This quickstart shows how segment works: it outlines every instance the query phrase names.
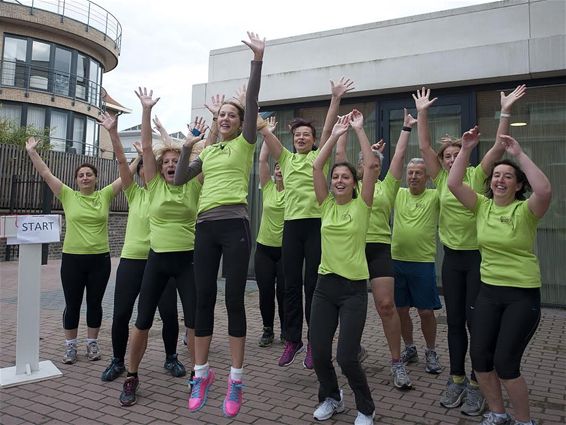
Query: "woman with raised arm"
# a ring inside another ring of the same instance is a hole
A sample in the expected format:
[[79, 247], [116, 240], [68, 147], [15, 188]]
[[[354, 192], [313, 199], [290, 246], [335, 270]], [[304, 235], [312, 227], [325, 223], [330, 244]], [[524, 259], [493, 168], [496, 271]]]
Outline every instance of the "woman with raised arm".
[[198, 211], [195, 244], [195, 277], [197, 293], [197, 305], [195, 339], [195, 376], [189, 401], [189, 411], [194, 412], [204, 407], [210, 387], [215, 379], [215, 372], [209, 367], [208, 360], [214, 325], [214, 311], [217, 293], [217, 279], [220, 260], [222, 255], [226, 279], [225, 300], [228, 317], [228, 328], [231, 357], [231, 366], [227, 384], [227, 391], [223, 406], [223, 413], [229, 417], [237, 416], [242, 403], [242, 388], [245, 339], [247, 330], [244, 299], [251, 245], [251, 239], [247, 201], [249, 177], [252, 168], [256, 137], [258, 109], [258, 98], [265, 41], [256, 34], [248, 31], [249, 41], [242, 41], [254, 52], [244, 110], [239, 102], [227, 101], [222, 104], [216, 118], [220, 141], [205, 148], [197, 158], [189, 163], [190, 148], [184, 147], [175, 175], [175, 184], [182, 184], [202, 171], [204, 180]]
[[[475, 213], [478, 243], [482, 258], [481, 265], [481, 286], [475, 305], [475, 312], [471, 328], [471, 352], [472, 365], [491, 411], [483, 417], [482, 425], [507, 425], [513, 422], [504, 405], [501, 384], [505, 387], [515, 414], [514, 425], [534, 425], [530, 415], [527, 383], [520, 373], [521, 358], [540, 321], [540, 292], [541, 282], [539, 262], [534, 252], [537, 225], [548, 209], [552, 195], [550, 182], [544, 174], [522, 150], [518, 142], [508, 135], [499, 135], [499, 143], [515, 161], [506, 160], [496, 161], [486, 181], [486, 195], [478, 194], [462, 181], [471, 152], [479, 140], [479, 130], [475, 127], [462, 135], [462, 149], [455, 161], [448, 177], [448, 187], [465, 208]], [[533, 193], [525, 200], [525, 194], [530, 188]]]
[[[116, 273], [112, 329], [112, 339], [113, 357], [101, 376], [102, 381], [113, 381], [125, 371], [125, 365], [124, 361], [129, 334], [129, 325], [135, 302], [139, 294], [149, 251], [150, 230], [149, 225], [149, 197], [145, 185], [141, 146], [134, 142], [134, 146], [138, 153], [138, 157], [129, 166], [117, 130], [117, 119], [106, 112], [99, 119], [99, 124], [107, 130], [110, 136], [117, 162], [125, 196], [128, 202], [128, 217], [123, 247], [119, 264]], [[169, 282], [164, 291], [158, 305], [160, 315], [163, 324], [162, 335], [166, 356], [164, 366], [174, 376], [182, 376], [186, 373], [183, 366], [177, 359], [176, 347], [179, 328], [178, 324], [177, 301], [174, 282]], [[135, 167], [142, 183], [140, 187], [134, 180], [131, 167]]]
[[[450, 374], [445, 390], [440, 397], [440, 404], [445, 407], [452, 408], [462, 405], [461, 412], [466, 415], [475, 416], [481, 415], [486, 401], [480, 391], [473, 370], [469, 381], [466, 377], [465, 360], [468, 349], [468, 331], [474, 315], [474, 305], [480, 286], [480, 265], [481, 259], [477, 240], [474, 214], [459, 203], [447, 188], [448, 174], [461, 148], [461, 140], [446, 139], [437, 154], [431, 145], [428, 124], [428, 110], [437, 98], [430, 99], [430, 90], [424, 88], [413, 95], [418, 113], [418, 132], [419, 146], [429, 175], [437, 186], [440, 203], [439, 228], [439, 237], [444, 247], [444, 256], [442, 266], [442, 284], [446, 310], [448, 329], [448, 343], [450, 362]], [[507, 133], [510, 121], [512, 105], [526, 93], [526, 85], [521, 85], [507, 95], [500, 93], [501, 114], [494, 145], [486, 154], [479, 165], [475, 167], [467, 166], [464, 181], [477, 192], [483, 192], [483, 182], [496, 160], [500, 159], [504, 152], [498, 136]], [[415, 346], [409, 346], [402, 352], [402, 358], [407, 364], [419, 360]]]
[[32, 137], [27, 140], [26, 149], [34, 167], [45, 181], [54, 194], [62, 203], [65, 215], [66, 231], [63, 244], [61, 268], [61, 279], [65, 301], [65, 309], [63, 313], [63, 325], [66, 342], [66, 349], [62, 362], [70, 365], [77, 361], [77, 343], [78, 327], [83, 296], [86, 288], [87, 311], [86, 316], [87, 326], [86, 355], [88, 360], [99, 360], [101, 356], [97, 340], [102, 318], [102, 301], [111, 271], [108, 235], [108, 218], [111, 202], [122, 187], [122, 181], [118, 179], [102, 189], [97, 190], [98, 172], [94, 165], [85, 162], [76, 168], [74, 175], [78, 191], [73, 190], [54, 175], [42, 159], [36, 149], [40, 141]]
[[[294, 154], [285, 148], [274, 135], [265, 138], [272, 156], [280, 165], [285, 185], [285, 218], [283, 234], [283, 269], [285, 276], [285, 348], [279, 360], [279, 366], [288, 366], [293, 362], [297, 354], [304, 350], [302, 339], [303, 323], [303, 284], [305, 296], [304, 316], [308, 325], [310, 321], [311, 302], [317, 279], [317, 269], [320, 262], [321, 249], [320, 244], [320, 221], [321, 211], [314, 195], [312, 179], [312, 164], [320, 152], [314, 148], [316, 137], [315, 128], [311, 122], [298, 118], [291, 123], [290, 130], [293, 137]], [[354, 88], [352, 80], [341, 78], [337, 83], [331, 82], [332, 97], [320, 140], [319, 149], [323, 147], [330, 135], [336, 119], [342, 96]], [[309, 343], [303, 365], [307, 369], [313, 369], [311, 348]]]
[[[136, 93], [142, 105], [142, 119], [141, 132], [144, 173], [149, 199], [148, 209], [150, 236], [148, 257], [141, 285], [138, 303], [138, 312], [131, 338], [128, 362], [128, 372], [120, 398], [121, 406], [131, 406], [137, 402], [136, 391], [139, 384], [138, 369], [146, 349], [148, 336], [159, 301], [168, 284], [169, 280], [173, 278], [182, 303], [185, 327], [189, 329], [189, 338], [194, 334], [196, 297], [194, 280], [193, 261], [196, 211], [202, 184], [198, 178], [179, 187], [173, 184], [175, 169], [181, 150], [177, 145], [165, 144], [154, 152], [151, 129], [151, 110], [160, 98], [154, 99], [152, 91], [140, 87]], [[203, 121], [197, 121], [194, 134], [190, 130], [184, 144], [190, 148], [203, 138], [206, 127]], [[182, 367], [175, 358], [174, 371]], [[184, 368], [175, 374], [181, 376], [185, 374]], [[189, 348], [194, 347], [189, 342]]]
[[[378, 176], [379, 165], [378, 160], [372, 153], [367, 137], [363, 129], [363, 115], [354, 109], [350, 114], [340, 117], [334, 126], [330, 137], [313, 163], [313, 179], [315, 194], [322, 213], [321, 239], [322, 253], [316, 288], [313, 297], [311, 315], [311, 339], [314, 367], [319, 383], [318, 396], [320, 403], [313, 415], [316, 420], [326, 420], [345, 409], [342, 395], [332, 361], [332, 342], [339, 322], [340, 324], [336, 358], [354, 393], [358, 413], [354, 425], [372, 424], [375, 413], [375, 407], [367, 381], [358, 356], [367, 313], [367, 281], [369, 274], [365, 251], [365, 240], [374, 197], [374, 186]], [[347, 162], [335, 163], [331, 170], [330, 194], [324, 169], [338, 138], [347, 131], [350, 125], [355, 131], [364, 157], [364, 176], [360, 191], [355, 168]]]
[[[285, 284], [282, 263], [282, 245], [284, 214], [284, 198], [285, 192], [281, 170], [278, 163], [275, 163], [273, 177], [270, 172], [269, 161], [269, 150], [267, 144], [263, 143], [260, 152], [258, 162], [260, 185], [262, 196], [262, 215], [256, 243], [256, 248], [254, 261], [257, 285], [259, 290], [259, 304], [263, 325], [263, 332], [257, 344], [261, 347], [267, 347], [273, 343], [274, 335], [275, 298], [277, 300], [277, 306], [280, 323], [281, 339], [284, 339], [284, 294]], [[273, 132], [276, 126], [275, 117], [270, 117], [267, 121], [268, 125], [260, 132]]]

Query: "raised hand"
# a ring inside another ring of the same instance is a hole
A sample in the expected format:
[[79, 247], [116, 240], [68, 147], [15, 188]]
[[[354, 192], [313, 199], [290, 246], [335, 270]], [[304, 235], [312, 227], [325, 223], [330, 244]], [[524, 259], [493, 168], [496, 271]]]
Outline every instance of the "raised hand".
[[386, 144], [383, 139], [380, 139], [378, 142], [372, 145], [371, 146], [372, 151], [376, 151], [382, 153], [382, 155], [386, 145]]
[[330, 81], [331, 85], [331, 92], [332, 96], [341, 98], [344, 94], [350, 91], [355, 89], [353, 81], [347, 78], [341, 77], [338, 82]]
[[117, 130], [117, 118], [111, 115], [107, 112], [103, 112], [101, 116], [97, 117], [98, 123], [100, 126], [104, 127], [107, 131]]
[[245, 44], [253, 51], [254, 55], [254, 60], [258, 61], [262, 61], [265, 48], [265, 38], [261, 39], [257, 33], [251, 32], [247, 32], [250, 41], [243, 40], [241, 41]]
[[142, 150], [141, 142], [137, 141], [132, 144], [138, 155], [141, 156], [143, 151]]
[[267, 124], [267, 129], [272, 133], [274, 132], [278, 123], [275, 116], [270, 116], [272, 117], [267, 118], [266, 122]]
[[462, 136], [462, 148], [470, 150], [474, 148], [479, 142], [479, 138], [480, 134], [478, 126], [476, 126], [471, 129], [465, 132]]
[[518, 157], [523, 151], [519, 143], [512, 137], [508, 135], [500, 135], [501, 142], [504, 146], [507, 153], [512, 156], [514, 157]]
[[26, 151], [30, 152], [35, 151], [37, 147], [40, 142], [40, 139], [33, 137], [29, 137], [27, 141], [26, 142]]
[[157, 116], [155, 116], [152, 121], [153, 121], [155, 128], [156, 131], [160, 133], [164, 128], [161, 122]]
[[225, 95], [216, 94], [216, 95], [211, 97], [211, 102], [212, 103], [208, 104], [203, 105], [212, 113], [213, 117], [217, 117], [220, 109], [225, 100]]
[[141, 104], [143, 108], [151, 109], [160, 99], [159, 97], [155, 99], [153, 99], [153, 90], [149, 90], [149, 94], [147, 88], [145, 88], [139, 87], [137, 92], [136, 90], [135, 93], [139, 99]]
[[332, 130], [332, 131], [331, 135], [336, 137], [337, 139], [347, 131], [350, 124], [351, 117], [350, 114], [346, 114], [348, 115], [340, 116], [338, 119]]
[[208, 127], [205, 120], [201, 117], [197, 116], [192, 124], [187, 124], [188, 133], [185, 139], [184, 146], [193, 146], [197, 142], [203, 139], [206, 131]]
[[403, 126], [406, 127], [411, 127], [411, 128], [417, 123], [417, 119], [412, 117], [412, 115], [408, 113], [407, 109], [405, 107], [404, 110], [404, 119]]
[[414, 93], [412, 96], [415, 101], [415, 105], [418, 112], [424, 111], [430, 107], [437, 99], [437, 98], [430, 99], [430, 89], [422, 87], [421, 91], [417, 90], [416, 95]]
[[246, 84], [243, 84], [242, 87], [240, 87], [236, 90], [234, 98], [244, 107], [245, 105], [246, 97], [246, 93], [247, 89]]
[[526, 85], [524, 84], [516, 87], [512, 92], [507, 95], [501, 90], [500, 95], [501, 111], [507, 113], [511, 112], [512, 105], [526, 93]]
[[354, 108], [350, 114], [350, 125], [355, 129], [362, 129], [364, 120], [363, 115], [359, 110], [355, 109]]

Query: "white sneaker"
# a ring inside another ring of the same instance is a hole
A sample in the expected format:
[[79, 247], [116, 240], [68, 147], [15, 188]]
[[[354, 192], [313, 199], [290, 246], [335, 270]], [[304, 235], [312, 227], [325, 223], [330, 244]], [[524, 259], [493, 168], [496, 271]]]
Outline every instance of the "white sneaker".
[[354, 425], [372, 425], [374, 424], [374, 420], [375, 412], [374, 412], [370, 415], [365, 415], [362, 413], [358, 411], [358, 414], [355, 420]]
[[336, 413], [342, 413], [345, 409], [343, 398], [343, 393], [340, 389], [340, 400], [338, 401], [332, 398], [328, 398], [317, 407], [313, 414], [314, 419], [321, 421], [329, 419]]

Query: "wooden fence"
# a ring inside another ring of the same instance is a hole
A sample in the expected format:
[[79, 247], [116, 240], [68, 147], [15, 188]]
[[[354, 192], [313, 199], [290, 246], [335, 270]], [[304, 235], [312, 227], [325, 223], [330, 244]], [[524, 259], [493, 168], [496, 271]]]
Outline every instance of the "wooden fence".
[[[15, 209], [38, 209], [42, 207], [43, 197], [41, 191], [41, 185], [35, 184], [23, 189], [19, 187], [15, 193], [25, 192], [25, 206], [21, 204], [21, 200], [11, 198], [13, 184], [23, 185], [27, 181], [32, 181], [40, 178], [33, 166], [24, 148], [14, 145], [8, 145], [0, 144], [0, 210], [10, 210], [15, 204]], [[72, 188], [76, 188], [74, 174], [76, 167], [83, 163], [90, 163], [98, 169], [98, 187], [102, 188], [118, 178], [118, 170], [116, 161], [97, 157], [62, 152], [48, 151], [40, 154], [53, 173], [57, 177], [64, 183]], [[111, 210], [116, 212], [127, 211], [127, 202], [122, 191], [112, 202]], [[51, 210], [62, 210], [61, 204], [57, 198], [53, 197]]]

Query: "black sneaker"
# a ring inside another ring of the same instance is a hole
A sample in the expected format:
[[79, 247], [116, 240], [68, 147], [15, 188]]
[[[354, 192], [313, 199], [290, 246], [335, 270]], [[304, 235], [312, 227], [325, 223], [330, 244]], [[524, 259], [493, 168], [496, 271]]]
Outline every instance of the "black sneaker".
[[104, 371], [101, 376], [101, 380], [109, 382], [114, 380], [122, 374], [125, 370], [124, 360], [119, 359], [113, 357], [109, 365]]
[[273, 328], [271, 327], [263, 327], [263, 332], [258, 342], [259, 347], [266, 347], [270, 346], [273, 342], [274, 341], [274, 337]]
[[170, 372], [173, 377], [181, 377], [186, 375], [186, 371], [184, 365], [177, 359], [177, 353], [172, 355], [168, 355], [164, 364], [164, 368]]
[[121, 405], [125, 407], [134, 405], [137, 401], [136, 396], [136, 391], [139, 385], [139, 380], [137, 376], [131, 376], [127, 377], [123, 385], [123, 390], [120, 396], [120, 401]]

